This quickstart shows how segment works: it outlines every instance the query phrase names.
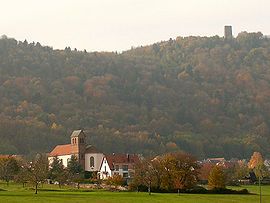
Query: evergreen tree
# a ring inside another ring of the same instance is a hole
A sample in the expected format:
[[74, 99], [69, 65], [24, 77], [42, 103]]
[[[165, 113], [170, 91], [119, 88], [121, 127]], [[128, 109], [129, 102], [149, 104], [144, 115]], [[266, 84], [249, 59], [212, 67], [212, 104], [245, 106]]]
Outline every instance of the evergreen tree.
[[59, 158], [55, 157], [54, 156], [53, 161], [50, 165], [49, 173], [49, 177], [54, 181], [57, 181], [59, 185], [59, 187], [67, 181], [67, 171], [64, 167], [61, 160]]
[[77, 186], [79, 190], [80, 184], [81, 180], [82, 182], [83, 176], [83, 169], [78, 160], [76, 156], [72, 155], [70, 160], [69, 161], [67, 166], [67, 170], [69, 178], [70, 181], [73, 182], [77, 183]]

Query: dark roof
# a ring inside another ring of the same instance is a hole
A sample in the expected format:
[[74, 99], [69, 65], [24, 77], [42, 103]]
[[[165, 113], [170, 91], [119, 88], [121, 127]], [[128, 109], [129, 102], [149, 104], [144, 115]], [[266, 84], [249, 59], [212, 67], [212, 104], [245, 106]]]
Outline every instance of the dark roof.
[[83, 130], [76, 130], [72, 132], [71, 137], [76, 137], [80, 135], [82, 132], [83, 134]]
[[114, 154], [110, 155], [106, 155], [106, 159], [111, 169], [113, 169], [115, 164], [134, 164], [138, 162], [139, 160], [139, 159], [138, 155], [134, 154]]
[[58, 145], [52, 150], [54, 151], [51, 151], [49, 155], [50, 157], [63, 155], [67, 155], [71, 154], [71, 144], [66, 144], [68, 145]]
[[102, 153], [102, 152], [98, 150], [95, 146], [89, 145], [86, 147], [85, 153]]

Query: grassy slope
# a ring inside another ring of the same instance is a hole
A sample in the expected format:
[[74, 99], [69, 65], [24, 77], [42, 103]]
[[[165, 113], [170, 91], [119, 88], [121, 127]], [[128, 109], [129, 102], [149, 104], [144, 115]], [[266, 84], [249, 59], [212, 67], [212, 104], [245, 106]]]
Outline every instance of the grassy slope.
[[[204, 195], [182, 194], [179, 196], [176, 194], [154, 194], [150, 196], [146, 193], [126, 192], [105, 192], [99, 191], [85, 192], [76, 190], [64, 189], [60, 190], [56, 187], [49, 186], [51, 187], [46, 186], [40, 191], [38, 195], [34, 195], [33, 189], [26, 188], [22, 188], [21, 185], [17, 185], [11, 184], [8, 188], [5, 184], [0, 184], [0, 188], [7, 191], [0, 191], [0, 202], [7, 203], [27, 203], [31, 202], [52, 203], [56, 202], [59, 203], [84, 203], [88, 202], [95, 203], [125, 203], [129, 202], [134, 203], [151, 202], [164, 202], [171, 203], [175, 202], [190, 203], [217, 203], [233, 203], [231, 202], [240, 203], [250, 203], [259, 202], [259, 195]], [[262, 190], [263, 196], [263, 203], [270, 202], [270, 186], [263, 186]], [[247, 186], [246, 188], [250, 191], [254, 193], [258, 194], [258, 187], [254, 186]], [[55, 191], [49, 191], [46, 189], [55, 189]]]

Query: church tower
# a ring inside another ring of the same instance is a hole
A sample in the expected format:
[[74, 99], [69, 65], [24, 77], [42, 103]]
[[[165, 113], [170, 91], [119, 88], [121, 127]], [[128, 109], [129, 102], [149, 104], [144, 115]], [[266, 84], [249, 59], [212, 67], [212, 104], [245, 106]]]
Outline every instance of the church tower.
[[228, 25], [224, 27], [224, 38], [227, 39], [232, 39], [233, 38], [232, 31], [232, 26], [228, 26]]
[[71, 154], [75, 155], [77, 158], [79, 162], [83, 168], [84, 170], [85, 166], [85, 159], [86, 141], [86, 137], [83, 131], [84, 130], [75, 130], [71, 135]]

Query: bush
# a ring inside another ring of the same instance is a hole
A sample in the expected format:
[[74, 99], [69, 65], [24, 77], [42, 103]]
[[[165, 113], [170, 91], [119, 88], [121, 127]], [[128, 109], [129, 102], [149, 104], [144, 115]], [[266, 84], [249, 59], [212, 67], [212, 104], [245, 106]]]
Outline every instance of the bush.
[[239, 190], [235, 190], [224, 188], [215, 188], [211, 190], [210, 189], [208, 193], [213, 194], [249, 194], [249, 191], [246, 189]]
[[[239, 190], [235, 190], [223, 188], [215, 188], [211, 190], [208, 190], [204, 187], [200, 186], [196, 186], [190, 189], [184, 189], [180, 190], [180, 193], [199, 194], [250, 194], [248, 190], [246, 189]], [[157, 189], [156, 187], [152, 187], [151, 190], [152, 192], [159, 193], [177, 193], [178, 191], [174, 189], [175, 190], [171, 190]], [[136, 191], [142, 192], [146, 192], [148, 191], [148, 187], [144, 185], [140, 185], [137, 187], [130, 187], [131, 190]]]
[[120, 175], [113, 175], [113, 176], [108, 178], [106, 182], [108, 186], [109, 185], [120, 186], [124, 186], [125, 184], [125, 182], [122, 176]]

